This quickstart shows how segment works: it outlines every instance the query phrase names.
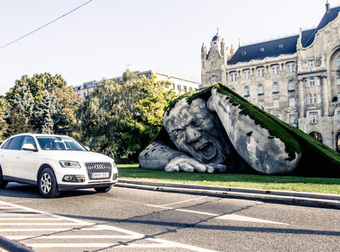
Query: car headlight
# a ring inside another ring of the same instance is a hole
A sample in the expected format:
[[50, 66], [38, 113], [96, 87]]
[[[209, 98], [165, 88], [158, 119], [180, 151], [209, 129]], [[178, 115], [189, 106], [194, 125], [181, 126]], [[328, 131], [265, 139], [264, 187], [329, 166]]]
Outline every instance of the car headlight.
[[74, 161], [59, 161], [59, 165], [60, 163], [61, 167], [66, 168], [80, 168], [80, 164], [78, 162]]

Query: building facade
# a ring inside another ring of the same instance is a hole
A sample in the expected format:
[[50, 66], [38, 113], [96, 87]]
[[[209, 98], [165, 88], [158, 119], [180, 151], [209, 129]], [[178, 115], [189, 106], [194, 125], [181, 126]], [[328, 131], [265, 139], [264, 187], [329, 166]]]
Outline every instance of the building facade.
[[[158, 80], [160, 81], [169, 79], [172, 83], [171, 87], [176, 93], [180, 93], [180, 92], [184, 93], [190, 91], [197, 91], [201, 83], [199, 79], [189, 76], [185, 74], [174, 71], [164, 70], [148, 70], [146, 71], [135, 71], [136, 76], [139, 78], [143, 75], [148, 78], [152, 73], [156, 75]], [[76, 94], [84, 98], [90, 93], [93, 89], [102, 84], [102, 80], [98, 81], [94, 80], [92, 81], [85, 82], [81, 85], [71, 86]], [[113, 78], [119, 81], [123, 78], [121, 76]]]
[[340, 7], [330, 8], [327, 1], [325, 14], [316, 28], [301, 31], [296, 35], [258, 43], [241, 46], [235, 52], [227, 50], [224, 39], [217, 33], [212, 39], [208, 54], [205, 44], [202, 45], [201, 54], [201, 84], [200, 89], [208, 87], [217, 82], [221, 82], [249, 101], [282, 120], [317, 138], [317, 139], [340, 153], [340, 19], [339, 15]]

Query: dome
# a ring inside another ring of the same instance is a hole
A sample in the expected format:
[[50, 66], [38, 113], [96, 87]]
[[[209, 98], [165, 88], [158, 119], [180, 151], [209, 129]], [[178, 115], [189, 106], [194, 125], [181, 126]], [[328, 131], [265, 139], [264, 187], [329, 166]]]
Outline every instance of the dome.
[[218, 30], [216, 34], [212, 39], [212, 43], [214, 41], [221, 41], [222, 39], [222, 37], [218, 34]]

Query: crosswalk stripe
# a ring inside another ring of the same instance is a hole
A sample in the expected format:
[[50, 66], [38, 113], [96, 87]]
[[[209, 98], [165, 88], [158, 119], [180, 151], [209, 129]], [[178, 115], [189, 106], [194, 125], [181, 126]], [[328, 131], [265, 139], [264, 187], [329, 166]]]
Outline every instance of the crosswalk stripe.
[[[109, 248], [111, 247], [120, 248], [185, 248], [193, 251], [202, 252], [215, 252], [215, 251], [189, 245], [169, 241], [156, 238], [146, 238], [145, 235], [112, 226], [92, 223], [67, 217], [56, 215], [41, 211], [0, 201], [0, 206], [8, 206], [5, 214], [0, 214], [1, 217], [13, 216], [17, 216], [20, 218], [0, 218], [0, 221], [26, 221], [19, 223], [0, 223], [0, 226], [14, 226], [13, 228], [4, 228], [0, 229], [1, 234], [8, 239], [20, 241], [26, 245], [33, 248], [90, 248], [94, 247], [99, 248]], [[123, 233], [123, 235], [63, 235], [45, 234], [37, 236], [31, 235], [10, 235], [6, 236], [3, 232], [41, 232], [54, 231], [58, 232], [77, 231], [101, 231], [99, 230], [117, 232]], [[73, 239], [124, 239], [146, 241], [155, 243], [129, 243], [125, 244], [112, 242], [98, 243], [81, 243], [67, 242]], [[37, 243], [33, 241], [41, 239], [51, 241], [58, 239], [65, 239], [67, 240], [59, 243]], [[29, 228], [31, 226], [71, 226], [64, 228]], [[50, 222], [31, 223], [27, 223], [27, 220], [41, 220], [48, 221]], [[32, 216], [36, 217], [43, 216], [40, 218], [21, 218], [24, 216]], [[26, 243], [25, 239], [31, 239], [30, 244]], [[23, 214], [19, 212], [28, 211], [28, 214]], [[21, 228], [14, 228], [20, 224]], [[27, 228], [22, 228], [22, 226], [27, 226]], [[9, 209], [11, 205], [13, 209]]]

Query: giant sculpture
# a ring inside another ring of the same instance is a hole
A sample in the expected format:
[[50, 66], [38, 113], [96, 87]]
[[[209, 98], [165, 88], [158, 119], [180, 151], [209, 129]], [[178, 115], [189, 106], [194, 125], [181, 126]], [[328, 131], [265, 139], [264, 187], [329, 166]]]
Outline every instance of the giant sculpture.
[[164, 127], [153, 142], [144, 150], [140, 154], [139, 158], [140, 166], [144, 168], [157, 169], [169, 171], [202, 172], [256, 172], [264, 174], [288, 174], [294, 172], [301, 162], [303, 166], [300, 170], [311, 175], [315, 174], [316, 167], [310, 167], [318, 163], [307, 158], [300, 162], [302, 157], [311, 155], [318, 158], [323, 158], [322, 162], [328, 162], [331, 175], [339, 172], [340, 166], [340, 155], [327, 147], [321, 145], [313, 138], [283, 122], [250, 103], [240, 96], [221, 84], [217, 84], [198, 93], [192, 93], [184, 95], [169, 106], [164, 115]]

